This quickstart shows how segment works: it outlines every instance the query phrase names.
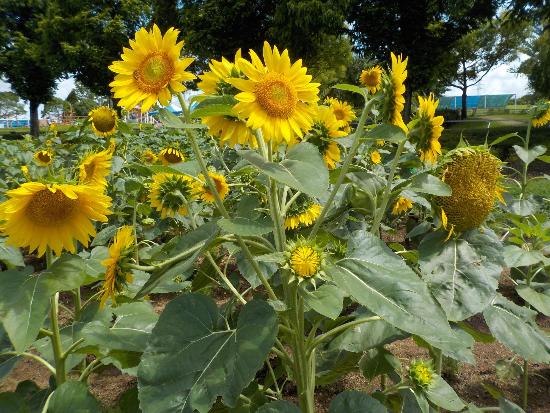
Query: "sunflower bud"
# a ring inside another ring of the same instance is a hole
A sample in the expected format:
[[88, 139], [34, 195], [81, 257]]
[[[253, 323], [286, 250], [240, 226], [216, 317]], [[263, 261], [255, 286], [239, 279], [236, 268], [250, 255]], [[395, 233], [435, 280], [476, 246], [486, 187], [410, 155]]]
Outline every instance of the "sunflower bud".
[[287, 263], [285, 267], [290, 269], [299, 281], [312, 278], [320, 274], [323, 260], [323, 251], [313, 242], [302, 239], [288, 244], [286, 253]]
[[432, 383], [435, 375], [431, 362], [422, 360], [413, 360], [409, 367], [409, 377], [412, 382], [414, 386], [426, 388]]

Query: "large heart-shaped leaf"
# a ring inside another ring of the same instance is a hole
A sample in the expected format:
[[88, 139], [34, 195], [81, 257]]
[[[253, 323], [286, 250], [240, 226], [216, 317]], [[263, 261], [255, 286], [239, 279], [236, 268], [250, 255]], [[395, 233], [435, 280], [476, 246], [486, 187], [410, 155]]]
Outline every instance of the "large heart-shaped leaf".
[[143, 355], [138, 371], [139, 395], [141, 406], [144, 413], [171, 413], [175, 411], [183, 413], [191, 413], [195, 410], [206, 413], [218, 397], [222, 397], [225, 405], [234, 406], [242, 390], [249, 384], [269, 353], [277, 333], [277, 319], [275, 311], [264, 301], [254, 300], [246, 304], [241, 310], [236, 328], [227, 328], [213, 300], [200, 294], [188, 294], [176, 298], [168, 304], [154, 329], [146, 351]]
[[365, 393], [357, 391], [344, 391], [336, 396], [331, 403], [329, 407], [329, 413], [363, 413], [367, 412], [372, 413], [388, 413], [387, 409], [377, 400]]
[[529, 360], [546, 363], [550, 361], [550, 338], [543, 332], [538, 327], [534, 319], [536, 315], [535, 311], [517, 305], [507, 300], [500, 295], [497, 295], [493, 302], [483, 313], [484, 317], [491, 332], [500, 342], [522, 357]]
[[452, 191], [450, 186], [436, 177], [432, 175], [427, 173], [423, 173], [413, 177], [410, 184], [411, 185], [406, 188], [418, 193], [422, 193], [440, 196], [450, 196]]
[[460, 321], [482, 311], [487, 307], [495, 296], [502, 268], [502, 258], [500, 252], [502, 245], [492, 231], [487, 231], [483, 234], [477, 231], [471, 231], [462, 238], [445, 240], [446, 235], [442, 232], [431, 233], [423, 239], [419, 247], [419, 262], [423, 277], [432, 293], [439, 302], [446, 313], [449, 320]]
[[530, 149], [526, 150], [524, 148], [517, 145], [512, 146], [518, 156], [524, 163], [529, 164], [535, 160], [538, 156], [543, 155], [546, 151], [546, 147], [542, 145], [538, 145]]
[[537, 284], [539, 283], [528, 286], [524, 284], [519, 284], [516, 288], [517, 293], [528, 303], [532, 305], [536, 309], [540, 312], [547, 316], [550, 316], [550, 284]]
[[463, 342], [453, 331], [449, 325], [443, 311], [431, 296], [425, 283], [407, 266], [403, 260], [392, 251], [379, 239], [371, 234], [360, 231], [356, 231], [348, 242], [348, 255], [329, 268], [327, 272], [337, 284], [358, 302], [391, 324], [403, 330], [420, 336], [435, 347], [442, 349], [444, 353], [456, 357], [457, 352], [462, 354], [461, 358], [465, 361], [473, 362], [473, 355], [467, 347], [472, 343]]
[[292, 147], [288, 152], [285, 159], [278, 163], [265, 161], [262, 156], [255, 151], [239, 151], [239, 154], [250, 163], [258, 168], [260, 172], [281, 183], [305, 193], [320, 198], [326, 195], [329, 181], [329, 175], [327, 170], [317, 148], [313, 145], [307, 142], [303, 142]]
[[69, 381], [64, 383], [56, 389], [49, 402], [47, 413], [96, 413], [101, 411], [100, 405], [97, 401], [89, 392], [86, 384], [78, 381]]

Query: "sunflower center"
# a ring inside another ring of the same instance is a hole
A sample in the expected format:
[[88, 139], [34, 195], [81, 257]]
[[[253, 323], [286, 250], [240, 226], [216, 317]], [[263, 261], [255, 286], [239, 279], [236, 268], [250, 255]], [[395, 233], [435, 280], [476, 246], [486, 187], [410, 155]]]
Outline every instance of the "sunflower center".
[[86, 180], [87, 180], [91, 179], [94, 175], [96, 167], [96, 163], [94, 162], [89, 162], [91, 163], [84, 164], [84, 168], [86, 175]]
[[173, 63], [165, 53], [157, 51], [146, 57], [137, 70], [135, 70], [133, 75], [138, 85], [139, 89], [148, 93], [157, 93], [166, 86], [171, 79], [175, 71]]
[[290, 82], [284, 75], [277, 73], [269, 73], [257, 85], [254, 92], [258, 103], [265, 111], [269, 116], [287, 119], [292, 115], [296, 107], [298, 100], [296, 90]]
[[370, 71], [365, 72], [361, 80], [362, 80], [365, 85], [371, 87], [376, 87], [380, 83], [380, 79], [381, 77], [379, 72], [377, 71], [372, 70]]
[[168, 152], [164, 154], [164, 158], [170, 163], [174, 164], [179, 163], [183, 161], [183, 157], [176, 151], [171, 151], [173, 152]]
[[296, 274], [302, 277], [310, 277], [316, 274], [319, 268], [320, 264], [320, 257], [318, 253], [312, 248], [308, 246], [300, 246], [293, 251], [291, 255], [291, 265], [292, 269], [296, 272]]
[[48, 163], [51, 161], [51, 157], [49, 153], [46, 151], [42, 151], [37, 154], [37, 157], [40, 161], [44, 163]]
[[26, 214], [34, 224], [44, 226], [52, 226], [64, 223], [70, 218], [78, 206], [78, 201], [67, 197], [60, 189], [55, 192], [51, 192], [48, 188], [35, 193], [29, 202], [26, 209]]
[[116, 123], [116, 119], [110, 109], [104, 108], [100, 108], [94, 112], [92, 116], [92, 120], [93, 124], [97, 130], [104, 133], [109, 132], [114, 128]]
[[343, 120], [346, 118], [346, 114], [345, 114], [344, 110], [337, 108], [338, 109], [333, 109], [333, 112], [337, 120]]

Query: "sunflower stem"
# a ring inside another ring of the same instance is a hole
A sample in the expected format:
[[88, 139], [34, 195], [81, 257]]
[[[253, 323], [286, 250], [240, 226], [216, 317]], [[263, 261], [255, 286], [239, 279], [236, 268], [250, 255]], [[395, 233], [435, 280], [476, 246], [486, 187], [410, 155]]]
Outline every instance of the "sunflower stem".
[[[525, 192], [528, 180], [528, 163], [524, 162], [523, 166], [522, 181], [522, 190], [521, 199], [525, 198]], [[526, 137], [525, 142], [524, 149], [527, 153], [529, 149], [530, 138], [532, 126], [532, 123], [530, 119], [527, 128]]]
[[351, 147], [344, 161], [336, 182], [333, 187], [328, 199], [314, 225], [309, 235], [309, 239], [313, 239], [317, 234], [335, 198], [338, 191], [344, 180], [347, 173], [358, 150], [365, 132], [365, 126], [368, 115], [374, 102], [374, 98], [369, 101], [366, 101], [354, 135], [354, 139]]
[[393, 181], [405, 144], [406, 140], [402, 140], [398, 145], [395, 156], [390, 167], [390, 170], [380, 206], [376, 209], [371, 228], [370, 232], [375, 235], [379, 236], [380, 225], [384, 216], [391, 193], [391, 189]]

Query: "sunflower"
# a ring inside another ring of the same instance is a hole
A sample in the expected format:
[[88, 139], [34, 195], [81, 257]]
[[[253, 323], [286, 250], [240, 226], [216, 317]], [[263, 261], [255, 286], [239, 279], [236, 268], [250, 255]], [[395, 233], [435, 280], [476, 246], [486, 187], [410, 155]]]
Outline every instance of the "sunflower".
[[316, 111], [316, 115], [314, 124], [307, 137], [307, 141], [315, 145], [319, 150], [323, 157], [324, 162], [328, 169], [334, 169], [340, 160], [340, 150], [337, 144], [331, 139], [342, 137], [346, 135], [345, 131], [339, 130], [339, 124], [332, 110], [325, 106], [319, 106]]
[[441, 175], [441, 179], [451, 187], [452, 191], [451, 196], [434, 198], [440, 210], [442, 223], [445, 228], [450, 225], [449, 232], [460, 232], [479, 227], [493, 208], [496, 199], [501, 199], [502, 188], [500, 187], [502, 162], [487, 150], [480, 148], [459, 148], [450, 153]]
[[163, 165], [167, 165], [180, 163], [185, 161], [185, 157], [183, 153], [176, 148], [172, 147], [166, 147], [159, 152], [158, 157], [161, 161]]
[[106, 106], [99, 106], [89, 112], [89, 119], [92, 129], [97, 136], [105, 137], [115, 133], [117, 129], [118, 117], [116, 111]]
[[359, 79], [360, 83], [368, 89], [369, 93], [374, 94], [380, 89], [383, 70], [379, 65], [377, 65], [366, 69], [362, 71]]
[[87, 155], [82, 161], [79, 166], [79, 183], [104, 188], [107, 184], [107, 177], [111, 171], [113, 148], [109, 147], [109, 148], [100, 152]]
[[380, 164], [381, 162], [381, 157], [380, 153], [376, 150], [375, 150], [371, 152], [370, 157], [371, 161], [375, 164]]
[[[195, 198], [201, 200], [205, 202], [213, 203], [215, 200], [215, 196], [211, 191], [207, 182], [203, 174], [200, 174], [197, 178], [192, 184], [192, 193]], [[208, 174], [212, 180], [216, 188], [216, 190], [222, 200], [226, 197], [229, 191], [229, 187], [224, 176], [220, 174], [213, 172], [208, 172]]]
[[398, 215], [402, 213], [406, 212], [411, 209], [413, 205], [411, 200], [405, 197], [401, 196], [400, 196], [393, 207], [392, 211], [392, 215]]
[[344, 129], [350, 125], [348, 124], [356, 118], [356, 116], [351, 105], [347, 102], [336, 99], [332, 99], [330, 103], [330, 108], [334, 114], [338, 123], [338, 127]]
[[24, 165], [23, 164], [20, 168], [20, 169], [24, 176], [27, 180], [27, 181], [31, 181], [32, 179], [31, 175], [30, 174], [28, 166]]
[[40, 150], [34, 153], [33, 158], [35, 162], [38, 166], [48, 166], [52, 163], [53, 159], [53, 153], [51, 150], [47, 149], [48, 150]]
[[280, 53], [275, 45], [272, 49], [268, 43], [264, 42], [263, 52], [264, 64], [253, 50], [249, 51], [252, 63], [245, 59], [238, 59], [238, 67], [249, 79], [233, 78], [226, 80], [242, 92], [235, 96], [238, 102], [234, 107], [235, 112], [242, 118], [247, 120], [246, 125], [254, 129], [261, 129], [265, 139], [277, 144], [284, 142], [288, 144], [298, 137], [302, 138], [304, 133], [312, 127], [314, 114], [312, 104], [317, 103], [320, 84], [311, 82], [312, 76], [307, 74], [307, 69], [302, 66], [301, 59], [291, 64], [287, 49]]
[[285, 229], [296, 229], [301, 225], [305, 227], [311, 226], [319, 216], [321, 212], [321, 207], [319, 204], [315, 203], [313, 199], [304, 194], [300, 194], [288, 210], [284, 225], [285, 225]]
[[290, 242], [287, 246], [285, 254], [287, 258], [287, 265], [298, 278], [299, 281], [313, 277], [321, 272], [321, 268], [323, 264], [323, 252], [314, 243], [301, 239], [300, 239], [294, 242]]
[[382, 77], [382, 87], [384, 98], [382, 109], [382, 118], [384, 121], [400, 127], [405, 133], [408, 131], [401, 114], [404, 107], [405, 99], [403, 95], [406, 90], [404, 83], [407, 77], [407, 67], [408, 57], [404, 61], [401, 55], [397, 56], [391, 52], [391, 71]]
[[536, 112], [532, 120], [532, 125], [535, 127], [540, 127], [544, 126], [550, 122], [550, 100], [540, 105], [536, 108]]
[[232, 148], [238, 144], [242, 146], [247, 145], [253, 148], [257, 147], [256, 139], [251, 129], [247, 127], [245, 122], [237, 118], [226, 116], [209, 116], [202, 118], [202, 122], [208, 126], [211, 135], [219, 139], [220, 145], [226, 144]]
[[157, 155], [150, 149], [148, 148], [144, 150], [141, 156], [141, 160], [146, 163], [151, 164], [155, 163], [157, 160]]
[[435, 111], [440, 101], [435, 99], [432, 93], [426, 98], [418, 96], [419, 106], [416, 118], [416, 122], [409, 133], [409, 138], [412, 143], [415, 143], [420, 153], [420, 159], [425, 163], [432, 164], [436, 162], [439, 155], [441, 155], [441, 146], [439, 139], [442, 133], [444, 120], [443, 116], [435, 116]]
[[375, 142], [376, 146], [381, 147], [383, 147], [385, 145], [385, 141], [382, 139], [376, 139]]
[[130, 48], [124, 48], [121, 60], [113, 62], [109, 69], [116, 74], [114, 81], [110, 83], [115, 98], [120, 99], [119, 105], [129, 111], [141, 103], [141, 113], [147, 112], [158, 100], [163, 106], [168, 106], [171, 100], [171, 92], [178, 93], [187, 90], [183, 83], [195, 78], [194, 74], [184, 71], [195, 60], [189, 57], [181, 59], [180, 55], [184, 42], [177, 43], [178, 30], [171, 28], [163, 35], [155, 23], [149, 32], [143, 27], [135, 34], [135, 40], [130, 40]]
[[96, 232], [92, 221], [106, 222], [110, 212], [111, 198], [103, 194], [98, 188], [82, 185], [56, 184], [45, 184], [37, 182], [28, 182], [15, 189], [6, 192], [8, 199], [0, 205], [0, 220], [7, 221], [3, 224], [2, 233], [8, 237], [8, 243], [17, 247], [29, 247], [30, 252], [37, 250], [38, 256], [42, 256], [49, 247], [59, 256], [64, 249], [75, 254], [75, 239], [87, 248], [90, 236], [95, 236]]
[[186, 175], [163, 173], [159, 173], [152, 176], [153, 181], [149, 195], [149, 199], [151, 206], [161, 213], [161, 218], [172, 217], [177, 213], [183, 216], [188, 214], [187, 205], [187, 201], [191, 194], [193, 179]]
[[234, 61], [232, 62], [223, 57], [221, 61], [211, 60], [209, 64], [210, 71], [206, 72], [200, 76], [199, 74], [200, 81], [197, 86], [206, 94], [211, 95], [234, 95], [239, 92], [234, 86], [227, 82], [227, 80], [233, 77], [241, 77], [242, 73], [239, 68], [239, 61], [242, 57], [240, 48], [235, 55]]
[[413, 360], [409, 367], [409, 377], [413, 384], [418, 387], [422, 387], [427, 388], [433, 382], [435, 374], [433, 367], [430, 361], [418, 360]]
[[135, 240], [133, 233], [133, 228], [130, 226], [122, 226], [116, 233], [112, 244], [108, 247], [109, 257], [100, 262], [106, 268], [105, 275], [105, 280], [102, 289], [102, 294], [100, 303], [100, 307], [103, 307], [110, 296], [114, 302], [116, 293], [122, 291], [123, 287], [133, 280], [131, 273], [124, 270], [124, 262], [126, 261], [134, 246]]

